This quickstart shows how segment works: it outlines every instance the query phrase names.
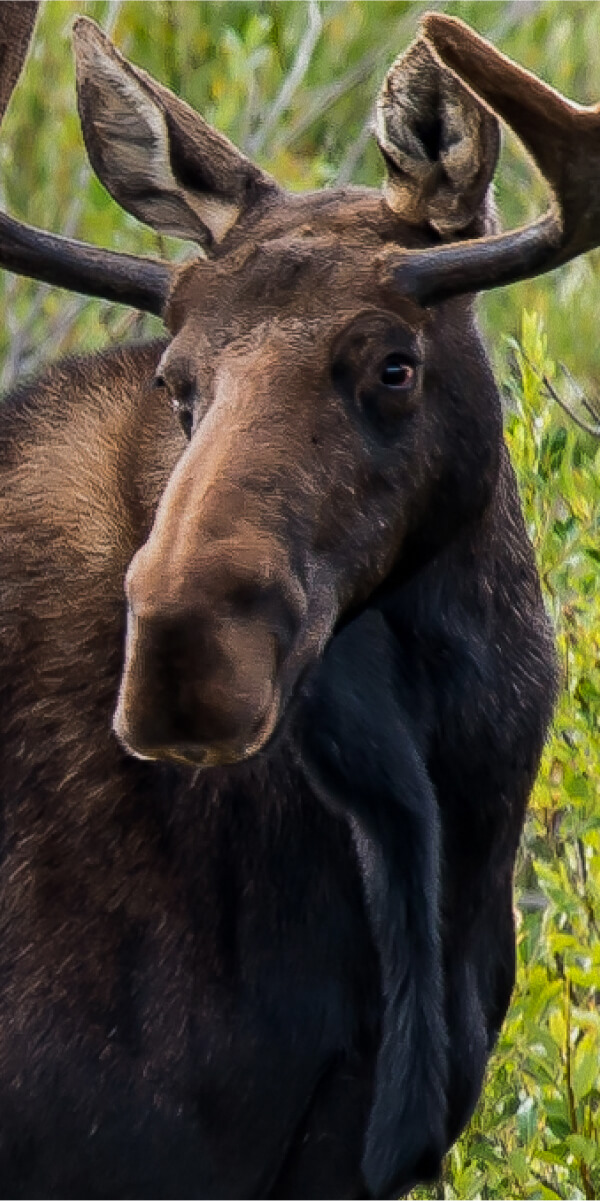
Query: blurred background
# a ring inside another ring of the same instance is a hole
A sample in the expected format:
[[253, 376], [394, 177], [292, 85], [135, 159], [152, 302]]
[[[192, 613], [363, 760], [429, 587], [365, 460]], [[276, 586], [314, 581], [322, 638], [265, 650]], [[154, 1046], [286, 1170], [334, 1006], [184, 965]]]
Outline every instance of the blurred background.
[[[549, 276], [490, 294], [478, 301], [480, 318], [505, 403], [506, 431], [541, 572], [547, 604], [556, 625], [564, 688], [530, 811], [517, 877], [518, 988], [488, 1075], [486, 1091], [469, 1129], [450, 1155], [440, 1185], [415, 1197], [474, 1198], [596, 1198], [600, 1191], [600, 437], [584, 432], [549, 396], [553, 388], [586, 424], [593, 425], [600, 392], [600, 251]], [[128, 57], [172, 88], [288, 187], [299, 191], [346, 182], [379, 186], [383, 169], [371, 132], [375, 98], [389, 64], [415, 37], [421, 12], [434, 7], [462, 17], [517, 61], [581, 103], [600, 101], [600, 4], [527, 0], [457, 3], [259, 0], [254, 3], [111, 0], [71, 3], [55, 0], [42, 6], [30, 59], [3, 125], [0, 149], [0, 201], [13, 215], [51, 230], [124, 251], [179, 257], [190, 249], [153, 233], [119, 210], [88, 168], [76, 111], [69, 31], [76, 12], [95, 18]], [[161, 331], [159, 321], [3, 274], [0, 278], [0, 391], [53, 358]], [[505, 134], [495, 193], [504, 226], [531, 219], [546, 207], [546, 190], [512, 136]]]

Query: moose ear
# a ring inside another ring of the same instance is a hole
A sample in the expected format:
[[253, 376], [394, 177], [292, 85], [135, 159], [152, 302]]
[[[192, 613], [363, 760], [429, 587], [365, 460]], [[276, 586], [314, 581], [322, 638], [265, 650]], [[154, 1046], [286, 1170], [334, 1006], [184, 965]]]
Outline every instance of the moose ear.
[[208, 249], [222, 240], [239, 218], [268, 194], [277, 192], [277, 183], [253, 164], [184, 102], [123, 58], [93, 21], [78, 17], [73, 32], [76, 59], [78, 107], [86, 146], [92, 166], [108, 191], [123, 208], [158, 231], [196, 241]]
[[378, 142], [387, 164], [388, 176], [384, 189], [385, 198], [391, 209], [410, 224], [428, 224], [444, 238], [450, 239], [493, 232], [494, 219], [492, 199], [488, 192], [498, 158], [500, 139], [498, 121], [454, 75], [443, 68], [424, 39], [420, 37], [390, 68], [378, 100], [376, 130]]

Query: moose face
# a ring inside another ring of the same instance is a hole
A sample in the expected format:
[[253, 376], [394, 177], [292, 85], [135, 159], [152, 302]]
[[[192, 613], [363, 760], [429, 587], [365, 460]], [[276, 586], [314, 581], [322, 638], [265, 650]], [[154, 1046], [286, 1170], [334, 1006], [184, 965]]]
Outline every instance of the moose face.
[[[318, 658], [341, 617], [363, 605], [398, 563], [429, 554], [484, 505], [496, 475], [499, 422], [495, 394], [464, 302], [427, 311], [392, 284], [391, 262], [399, 247], [421, 247], [486, 227], [487, 191], [499, 148], [496, 122], [453, 76], [444, 73], [422, 41], [391, 69], [379, 103], [379, 139], [389, 167], [385, 193], [342, 191], [293, 197], [286, 194], [178, 100], [126, 63], [93, 26], [77, 25], [79, 104], [89, 155], [102, 179], [121, 203], [160, 229], [196, 238], [213, 256], [184, 267], [173, 282], [164, 315], [172, 340], [158, 368], [156, 385], [166, 393], [190, 441], [161, 498], [151, 535], [135, 557], [127, 575], [128, 626], [126, 660], [114, 726], [121, 741], [135, 754], [201, 766], [235, 762], [256, 753], [273, 734], [304, 671]], [[413, 101], [416, 78], [421, 87], [418, 111]]]
[[[91, 21], [75, 25], [79, 108], [88, 154], [97, 173], [118, 203], [158, 230], [198, 242], [209, 256], [178, 269], [43, 238], [41, 279], [60, 269], [61, 282], [163, 314], [172, 339], [156, 374], [190, 439], [163, 494], [151, 534], [130, 565], [126, 585], [129, 614], [126, 660], [114, 726], [123, 743], [136, 754], [199, 765], [235, 762], [260, 750], [277, 726], [303, 673], [320, 654], [342, 616], [364, 605], [392, 573], [412, 571], [484, 508], [495, 483], [500, 443], [499, 405], [464, 294], [550, 269], [597, 242], [599, 114], [570, 104], [505, 59], [458, 21], [431, 14], [422, 37], [390, 68], [377, 105], [377, 135], [388, 173], [382, 194], [351, 189], [291, 197], [180, 100], [123, 59]], [[493, 237], [489, 192], [500, 143], [496, 119], [475, 92], [515, 126], [560, 197], [561, 207], [524, 230]], [[576, 187], [567, 167], [576, 145]], [[471, 87], [442, 65], [431, 44]]]
[[363, 604], [405, 555], [429, 554], [486, 503], [496, 474], [499, 424], [495, 394], [465, 305], [455, 301], [452, 312], [425, 311], [388, 288], [388, 248], [420, 240], [376, 195], [333, 195], [287, 201], [254, 226], [251, 234], [215, 263], [197, 263], [183, 271], [171, 297], [167, 319], [174, 337], [159, 365], [156, 383], [169, 397], [190, 441], [161, 499], [150, 537], [131, 563], [126, 585], [129, 613], [127, 657], [115, 725], [121, 738], [135, 753], [198, 764], [231, 762], [255, 753], [271, 736], [302, 673], [319, 656], [341, 616]]

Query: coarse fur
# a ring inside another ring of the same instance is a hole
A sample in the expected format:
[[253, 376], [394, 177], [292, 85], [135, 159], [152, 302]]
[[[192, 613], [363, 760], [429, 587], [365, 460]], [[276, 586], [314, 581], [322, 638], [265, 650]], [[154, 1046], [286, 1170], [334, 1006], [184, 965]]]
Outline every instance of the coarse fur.
[[[556, 688], [552, 639], [501, 429], [500, 402], [467, 300], [454, 300], [427, 312], [390, 293], [378, 270], [379, 256], [391, 247], [436, 245], [440, 235], [426, 222], [413, 225], [374, 191], [348, 189], [291, 198], [259, 187], [259, 197], [205, 261], [180, 270], [165, 313], [170, 341], [60, 363], [5, 401], [0, 414], [0, 729], [2, 733], [0, 969], [0, 1195], [7, 1198], [132, 1197], [385, 1197], [432, 1176], [473, 1110], [514, 979], [512, 874], [527, 799], [538, 765]], [[371, 368], [391, 351], [414, 363], [414, 385], [395, 409]], [[479, 183], [459, 237], [489, 218], [489, 195]], [[141, 106], [146, 129], [158, 120], [141, 85], [128, 73], [123, 95]], [[253, 725], [264, 675], [277, 698], [259, 729]], [[180, 409], [193, 392], [189, 443], [173, 417], [167, 389]], [[118, 695], [117, 740], [110, 727]]]
[[[249, 763], [200, 773], [133, 760], [122, 751], [110, 731], [124, 639], [123, 575], [132, 552], [150, 526], [153, 502], [182, 446], [171, 413], [147, 387], [159, 355], [151, 346], [58, 366], [3, 408], [3, 517], [2, 562], [3, 888], [0, 1065], [3, 1081], [2, 1196], [213, 1196], [332, 1197], [364, 1195], [360, 1164], [381, 1018], [377, 962], [363, 903], [357, 853], [345, 822], [324, 810], [284, 739]], [[444, 990], [450, 1059], [447, 1143], [457, 1135], [476, 1101], [487, 1056], [507, 1006], [513, 981], [512, 869], [526, 798], [536, 769], [553, 694], [551, 640], [506, 455], [492, 497], [483, 515], [422, 569], [376, 602], [393, 645], [397, 703], [417, 726], [443, 829]], [[378, 732], [386, 724], [385, 690], [372, 704], [369, 681], [361, 678], [351, 736], [341, 743], [354, 752], [339, 763], [338, 795], [362, 778], [381, 789]], [[314, 731], [343, 715], [350, 686], [337, 671]], [[65, 388], [77, 385], [76, 409], [64, 405]]]

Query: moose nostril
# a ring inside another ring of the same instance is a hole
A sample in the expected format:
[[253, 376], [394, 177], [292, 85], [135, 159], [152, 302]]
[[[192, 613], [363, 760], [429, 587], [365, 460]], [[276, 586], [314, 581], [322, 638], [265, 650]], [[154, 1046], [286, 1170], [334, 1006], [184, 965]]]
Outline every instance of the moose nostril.
[[184, 621], [165, 624], [153, 634], [154, 647], [149, 649], [155, 657], [155, 669], [163, 702], [164, 719], [178, 739], [189, 741], [198, 740], [200, 731], [205, 741], [219, 741], [231, 735], [232, 714], [228, 707], [214, 703], [211, 686], [216, 678], [231, 680], [232, 670], [219, 640], [204, 616], [199, 614]]
[[255, 617], [261, 608], [264, 597], [263, 590], [258, 584], [254, 584], [248, 581], [243, 581], [233, 587], [230, 596], [230, 605], [235, 614], [243, 618], [250, 618]]
[[256, 622], [268, 629], [278, 648], [278, 659], [287, 653], [297, 636], [305, 610], [304, 593], [296, 589], [283, 587], [280, 582], [259, 580], [254, 581], [244, 580], [235, 585], [229, 595], [227, 605], [234, 620], [250, 623]]
[[130, 608], [127, 663], [123, 679], [115, 728], [124, 744], [138, 753], [165, 758], [186, 746], [185, 758], [192, 758], [189, 747], [196, 747], [196, 763], [206, 751], [215, 763], [228, 753], [244, 757], [248, 748], [259, 745], [263, 732], [267, 738], [282, 692], [287, 664], [291, 663], [307, 611], [306, 591], [284, 557], [270, 547], [226, 546], [208, 542], [192, 573], [155, 571], [154, 558], [143, 551], [133, 560], [126, 583]]
[[[162, 757], [181, 752], [188, 761], [192, 758], [190, 748], [196, 747], [195, 761], [200, 763], [206, 754], [228, 746], [243, 756], [245, 747], [253, 745], [274, 711], [279, 661], [284, 652], [281, 642], [283, 636], [285, 604], [271, 596], [267, 603], [260, 587], [243, 587], [233, 603], [231, 596], [220, 604], [167, 618], [157, 614], [131, 615], [128, 657], [114, 728], [125, 745], [138, 754]], [[287, 621], [287, 637], [291, 637], [294, 621]], [[272, 624], [276, 619], [278, 628], [275, 634]], [[266, 609], [273, 610], [267, 621]]]

